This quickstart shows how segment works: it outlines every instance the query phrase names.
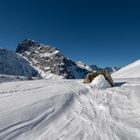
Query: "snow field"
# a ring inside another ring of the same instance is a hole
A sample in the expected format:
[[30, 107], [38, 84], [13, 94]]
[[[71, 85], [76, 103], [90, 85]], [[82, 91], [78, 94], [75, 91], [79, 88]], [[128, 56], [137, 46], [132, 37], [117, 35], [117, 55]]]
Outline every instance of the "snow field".
[[[94, 88], [88, 85], [83, 84], [81, 80], [43, 80], [25, 81], [6, 83], [1, 83], [0, 88], [0, 139], [3, 140], [58, 140], [99, 140], [140, 140], [140, 98], [139, 94], [140, 86], [140, 81], [137, 79], [133, 79], [128, 82], [117, 87], [111, 88], [103, 88], [105, 89]], [[133, 80], [135, 81], [135, 85], [133, 84]], [[118, 80], [119, 84], [121, 82]]]

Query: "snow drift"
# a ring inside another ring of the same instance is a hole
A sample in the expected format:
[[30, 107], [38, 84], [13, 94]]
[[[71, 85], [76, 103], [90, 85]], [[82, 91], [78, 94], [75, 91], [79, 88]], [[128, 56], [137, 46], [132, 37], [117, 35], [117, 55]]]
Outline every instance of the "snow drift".
[[104, 89], [112, 86], [108, 83], [108, 82], [103, 75], [100, 75], [96, 77], [90, 84], [90, 86], [95, 87], [99, 89]]
[[[140, 98], [139, 94], [140, 86], [140, 80], [135, 79], [135, 84], [132, 79], [130, 83], [121, 87], [108, 88], [103, 90], [88, 87], [79, 80], [42, 80], [28, 81], [5, 83], [0, 84], [0, 140], [67, 140], [132, 140], [140, 140]], [[104, 81], [101, 75], [94, 81]]]

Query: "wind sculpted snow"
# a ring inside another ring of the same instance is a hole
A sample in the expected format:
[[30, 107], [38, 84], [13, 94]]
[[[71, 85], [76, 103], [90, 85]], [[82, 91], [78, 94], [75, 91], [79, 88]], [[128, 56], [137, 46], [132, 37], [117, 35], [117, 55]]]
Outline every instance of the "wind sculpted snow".
[[45, 80], [25, 81], [6, 83], [1, 83], [0, 86], [0, 140], [140, 140], [140, 97], [139, 93], [140, 87], [140, 79], [135, 79], [122, 81], [122, 79], [117, 81], [116, 87], [112, 88], [107, 88], [102, 90], [88, 85], [84, 85], [81, 80]]

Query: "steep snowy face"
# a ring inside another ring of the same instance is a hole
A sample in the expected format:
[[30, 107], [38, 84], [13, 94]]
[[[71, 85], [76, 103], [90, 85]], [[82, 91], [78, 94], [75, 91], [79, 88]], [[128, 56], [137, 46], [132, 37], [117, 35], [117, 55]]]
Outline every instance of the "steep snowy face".
[[31, 67], [29, 62], [25, 59], [13, 52], [5, 49], [0, 48], [0, 74], [12, 75], [23, 76], [34, 76], [34, 77], [38, 76], [38, 72], [35, 69]]
[[115, 78], [133, 78], [140, 77], [140, 60], [139, 60], [135, 61], [135, 62], [128, 65], [124, 67], [118, 71], [112, 74], [112, 77]]
[[55, 48], [48, 45], [46, 45], [40, 44], [32, 40], [28, 39], [27, 39], [22, 42], [18, 44], [18, 46], [16, 50], [16, 52], [27, 58], [37, 70], [38, 70], [42, 77], [50, 79], [54, 79], [58, 78], [58, 79], [62, 78], [73, 79], [78, 79], [86, 77], [84, 76], [89, 72], [85, 69], [81, 68], [76, 65], [76, 63], [68, 59], [63, 55], [59, 52], [59, 50]]

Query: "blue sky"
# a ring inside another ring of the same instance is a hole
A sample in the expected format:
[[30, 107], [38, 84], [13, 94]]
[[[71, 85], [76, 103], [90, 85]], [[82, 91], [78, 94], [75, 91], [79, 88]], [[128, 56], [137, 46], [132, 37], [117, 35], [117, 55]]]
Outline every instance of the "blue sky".
[[33, 0], [0, 0], [0, 47], [7, 48], [13, 50], [15, 50], [18, 42], [20, 42], [26, 38], [30, 38], [44, 44], [49, 44], [61, 50], [62, 53], [66, 56], [74, 60], [80, 60], [88, 64], [96, 64], [102, 67], [109, 66], [123, 66], [136, 60], [140, 58], [140, 4], [139, 0], [97, 0]]

